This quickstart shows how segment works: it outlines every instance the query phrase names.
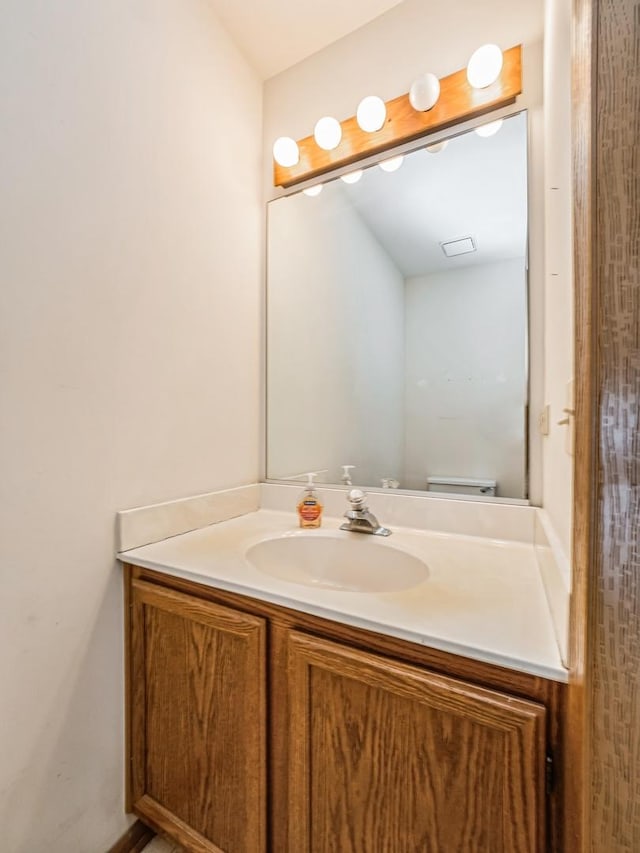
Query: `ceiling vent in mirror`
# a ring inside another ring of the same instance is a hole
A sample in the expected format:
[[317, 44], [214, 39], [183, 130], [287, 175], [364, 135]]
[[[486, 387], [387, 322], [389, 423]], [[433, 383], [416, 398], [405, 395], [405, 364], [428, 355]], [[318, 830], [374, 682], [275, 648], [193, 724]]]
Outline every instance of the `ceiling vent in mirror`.
[[444, 253], [448, 257], [455, 257], [464, 254], [471, 253], [476, 251], [476, 244], [471, 236], [441, 243], [441, 247]]

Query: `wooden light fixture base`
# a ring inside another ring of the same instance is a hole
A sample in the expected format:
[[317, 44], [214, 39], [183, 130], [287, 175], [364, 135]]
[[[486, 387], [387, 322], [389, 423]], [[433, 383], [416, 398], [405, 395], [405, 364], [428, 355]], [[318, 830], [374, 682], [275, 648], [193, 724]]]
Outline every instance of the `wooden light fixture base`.
[[379, 131], [369, 133], [361, 130], [355, 116], [341, 122], [342, 140], [339, 146], [330, 152], [320, 149], [312, 135], [298, 141], [300, 160], [294, 167], [282, 167], [274, 161], [274, 186], [288, 187], [393, 148], [398, 145], [513, 103], [522, 90], [522, 46], [518, 45], [504, 52], [502, 71], [497, 81], [485, 89], [475, 89], [467, 82], [466, 68], [440, 79], [440, 98], [431, 110], [424, 112], [415, 111], [409, 101], [408, 93], [386, 102], [387, 114], [385, 123]]

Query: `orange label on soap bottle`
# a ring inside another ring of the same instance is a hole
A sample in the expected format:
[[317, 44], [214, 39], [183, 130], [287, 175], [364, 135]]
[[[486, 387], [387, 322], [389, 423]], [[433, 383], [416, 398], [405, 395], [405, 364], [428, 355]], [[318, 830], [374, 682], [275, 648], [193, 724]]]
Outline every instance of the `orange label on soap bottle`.
[[316, 498], [308, 498], [300, 501], [297, 508], [300, 520], [300, 525], [304, 527], [316, 527], [320, 526], [320, 522], [322, 511], [322, 506]]
[[302, 518], [309, 521], [316, 520], [321, 514], [322, 510], [318, 502], [312, 499], [313, 500], [308, 500], [302, 501], [299, 507], [299, 511]]

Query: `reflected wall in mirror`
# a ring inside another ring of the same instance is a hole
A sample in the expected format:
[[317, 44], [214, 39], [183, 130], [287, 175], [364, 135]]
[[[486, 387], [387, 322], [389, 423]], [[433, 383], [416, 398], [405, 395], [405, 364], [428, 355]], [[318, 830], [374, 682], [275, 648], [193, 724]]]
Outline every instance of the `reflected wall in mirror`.
[[373, 165], [355, 185], [333, 180], [314, 198], [301, 193], [268, 203], [267, 346], [267, 479], [288, 479], [302, 472], [326, 469], [325, 482], [341, 483], [342, 465], [353, 465], [352, 481], [359, 486], [470, 493], [520, 499], [527, 497], [527, 133], [526, 112], [505, 119], [497, 133], [485, 138], [472, 131], [454, 137], [439, 151], [422, 148], [406, 156], [401, 168], [391, 174]]

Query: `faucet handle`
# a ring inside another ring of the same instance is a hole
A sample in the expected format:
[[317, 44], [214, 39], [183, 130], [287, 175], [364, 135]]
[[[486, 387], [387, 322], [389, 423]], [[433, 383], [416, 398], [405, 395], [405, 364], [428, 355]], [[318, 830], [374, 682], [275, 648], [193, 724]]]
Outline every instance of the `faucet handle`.
[[351, 489], [347, 495], [347, 499], [350, 503], [353, 509], [364, 509], [366, 505], [366, 501], [367, 497], [366, 493], [359, 489]]

